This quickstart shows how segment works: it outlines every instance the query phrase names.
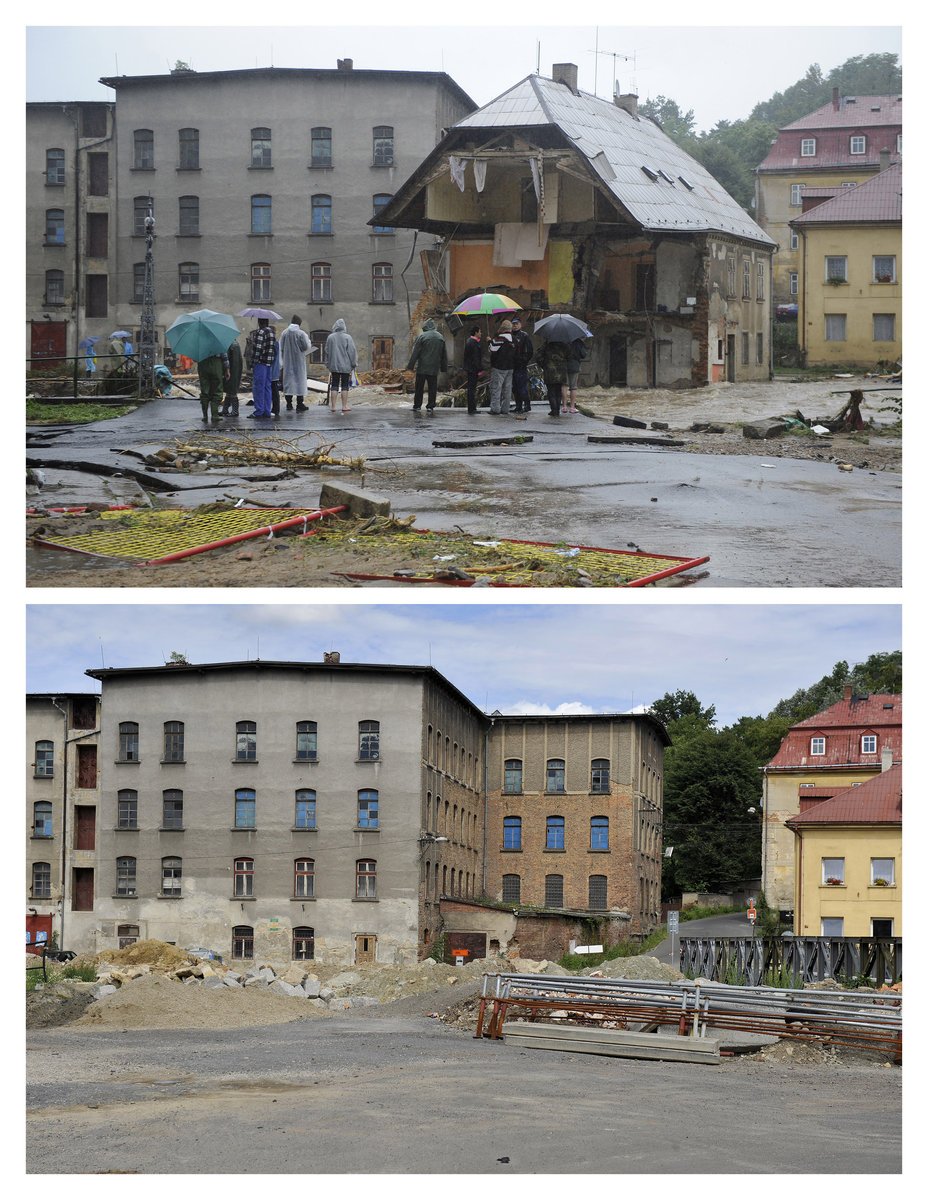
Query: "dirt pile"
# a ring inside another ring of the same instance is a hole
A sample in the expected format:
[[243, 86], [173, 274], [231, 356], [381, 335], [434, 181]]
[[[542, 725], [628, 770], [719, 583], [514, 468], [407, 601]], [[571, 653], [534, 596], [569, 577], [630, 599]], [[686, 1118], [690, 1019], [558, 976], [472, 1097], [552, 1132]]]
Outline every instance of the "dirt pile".
[[595, 967], [585, 968], [579, 972], [582, 976], [635, 980], [652, 980], [664, 982], [674, 982], [686, 977], [671, 965], [660, 962], [657, 958], [646, 955], [618, 958], [606, 961]]
[[196, 957], [185, 950], [155, 939], [149, 939], [136, 942], [120, 950], [100, 952], [90, 960], [98, 967], [105, 964], [117, 967], [147, 965], [151, 970], [165, 972], [196, 962]]

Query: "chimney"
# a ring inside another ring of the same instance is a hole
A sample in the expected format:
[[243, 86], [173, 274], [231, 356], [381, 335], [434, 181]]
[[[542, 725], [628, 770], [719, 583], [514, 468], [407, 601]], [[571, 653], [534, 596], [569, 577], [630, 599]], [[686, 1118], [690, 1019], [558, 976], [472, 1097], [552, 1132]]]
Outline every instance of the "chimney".
[[574, 94], [578, 92], [578, 69], [577, 65], [570, 63], [555, 63], [552, 68], [552, 78], [555, 82], [566, 84]]
[[347, 72], [353, 70], [353, 59], [349, 58], [337, 60], [337, 70]]
[[832, 91], [832, 105], [834, 111], [839, 111], [840, 107], [840, 93], [839, 88], [835, 86]]
[[334, 651], [327, 652], [324, 652], [323, 660], [325, 665], [338, 665], [340, 662], [340, 652]]
[[887, 148], [880, 149], [879, 158], [879, 169], [881, 173], [888, 169], [890, 163], [891, 151]]
[[629, 113], [633, 118], [638, 119], [638, 97], [635, 93], [620, 94], [616, 93], [613, 98], [613, 103], [618, 107]]
[[887, 746], [882, 748], [881, 757], [881, 773], [888, 771], [893, 765], [893, 751], [891, 747]]
[[846, 701], [850, 701], [852, 698], [852, 688], [850, 685], [846, 685], [844, 689], [843, 698]]

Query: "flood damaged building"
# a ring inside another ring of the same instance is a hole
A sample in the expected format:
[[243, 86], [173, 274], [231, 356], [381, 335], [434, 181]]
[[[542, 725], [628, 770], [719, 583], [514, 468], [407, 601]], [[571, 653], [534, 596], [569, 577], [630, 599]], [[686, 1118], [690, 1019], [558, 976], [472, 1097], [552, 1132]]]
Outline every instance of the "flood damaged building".
[[[488, 717], [434, 667], [343, 663], [334, 651], [318, 662], [250, 661], [91, 669], [86, 673], [102, 684], [98, 733], [100, 772], [91, 859], [81, 862], [81, 896], [77, 904], [77, 875], [66, 873], [51, 889], [48, 912], [72, 949], [95, 952], [147, 938], [213, 949], [227, 959], [312, 960], [334, 963], [412, 963], [440, 944], [474, 957], [535, 947], [553, 958], [595, 924], [609, 942], [651, 931], [659, 922], [663, 725], [648, 713], [546, 718]], [[57, 793], [42, 813], [60, 848], [73, 842], [75, 820]], [[519, 847], [513, 845], [512, 816], [520, 818]], [[35, 725], [37, 744], [48, 740], [42, 723]]]
[[616, 95], [611, 102], [577, 90], [577, 66], [557, 63], [550, 80], [537, 74], [523, 79], [487, 105], [457, 121], [377, 216], [389, 225], [436, 235], [437, 244], [423, 255], [439, 312], [484, 289], [504, 292], [537, 318], [555, 309], [587, 320], [596, 335], [580, 381], [609, 386], [694, 387], [721, 380], [767, 380], [770, 376], [770, 274], [775, 243], [700, 164], [673, 142], [654, 121], [639, 112], [636, 95]]

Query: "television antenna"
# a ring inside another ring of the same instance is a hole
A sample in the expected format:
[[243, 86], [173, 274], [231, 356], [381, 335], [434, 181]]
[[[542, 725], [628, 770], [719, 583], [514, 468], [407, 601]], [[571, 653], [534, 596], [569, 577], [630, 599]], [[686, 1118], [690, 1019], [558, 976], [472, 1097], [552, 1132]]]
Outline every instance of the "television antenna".
[[616, 95], [617, 71], [617, 63], [620, 59], [626, 62], [631, 62], [633, 71], [637, 71], [636, 52], [631, 55], [627, 55], [599, 49], [598, 44], [598, 26], [596, 32], [596, 48], [592, 52], [597, 57], [594, 66], [594, 95], [598, 95], [597, 83], [598, 79], [598, 56], [612, 57], [613, 61], [613, 77], [612, 96]]

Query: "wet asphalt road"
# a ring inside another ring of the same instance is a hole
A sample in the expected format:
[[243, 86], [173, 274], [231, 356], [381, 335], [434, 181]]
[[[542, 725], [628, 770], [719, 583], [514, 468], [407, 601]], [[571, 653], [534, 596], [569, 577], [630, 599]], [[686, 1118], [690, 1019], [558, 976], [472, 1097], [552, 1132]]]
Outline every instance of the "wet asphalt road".
[[[365, 487], [389, 497], [398, 517], [416, 513], [419, 528], [447, 529], [456, 526], [475, 534], [622, 548], [633, 545], [654, 554], [712, 557], [700, 586], [888, 587], [901, 585], [901, 475], [857, 469], [844, 474], [831, 464], [775, 457], [699, 455], [677, 450], [587, 442], [589, 434], [630, 433], [580, 415], [556, 420], [537, 410], [525, 421], [440, 408], [433, 418], [414, 418], [409, 407], [364, 406], [362, 398], [346, 416], [314, 404], [306, 414], [283, 413], [270, 431], [290, 438], [313, 430], [335, 445], [334, 454], [365, 458]], [[27, 456], [34, 465], [66, 467], [83, 463], [151, 471], [124, 450], [149, 453], [201, 429], [196, 401], [162, 398], [121, 419], [78, 428], [31, 429]], [[243, 481], [244, 471], [159, 476], [161, 502], [191, 507], [233, 494], [267, 503], [316, 504], [325, 471], [273, 482]], [[434, 447], [435, 440], [530, 436], [532, 442], [458, 450]], [[218, 431], [256, 429], [243, 410], [238, 422], [225, 422]]]
[[401, 1174], [726, 1173], [888, 1173], [900, 1171], [900, 1071], [869, 1064], [838, 1068], [726, 1059], [718, 1066], [649, 1062], [508, 1048], [503, 1042], [478, 1041], [433, 1019], [324, 1019], [252, 1029], [221, 1031], [85, 1031], [69, 1028], [32, 1032], [28, 1039], [28, 1171], [32, 1173]]

